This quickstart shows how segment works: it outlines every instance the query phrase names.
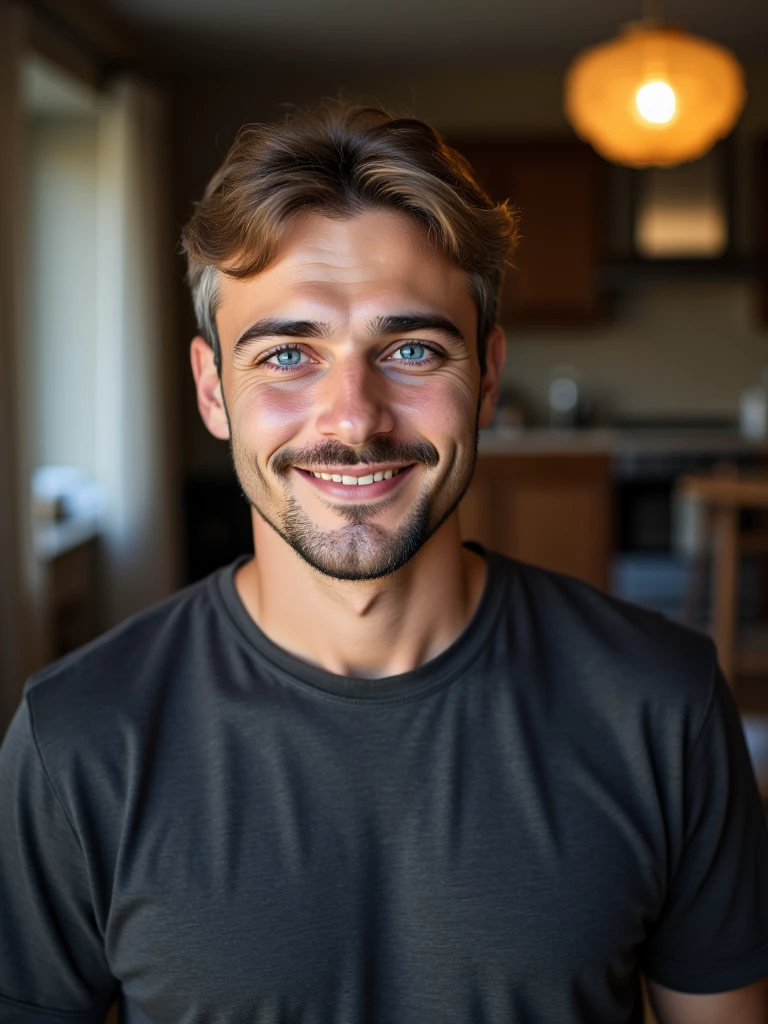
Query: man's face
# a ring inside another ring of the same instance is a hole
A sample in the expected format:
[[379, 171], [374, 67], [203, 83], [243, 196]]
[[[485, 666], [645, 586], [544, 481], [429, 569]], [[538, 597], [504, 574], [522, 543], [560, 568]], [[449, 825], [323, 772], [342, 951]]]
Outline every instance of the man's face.
[[230, 436], [236, 473], [244, 493], [263, 519], [306, 561], [324, 574], [340, 579], [372, 579], [396, 570], [412, 557], [455, 508], [470, 481], [475, 461], [478, 423], [491, 419], [499, 358], [489, 357], [489, 370], [481, 383], [476, 338], [477, 311], [464, 273], [430, 245], [425, 231], [407, 216], [377, 210], [341, 221], [312, 213], [298, 221], [283, 242], [275, 261], [259, 275], [240, 281], [221, 275], [217, 322], [221, 344], [225, 423], [220, 407], [207, 408], [200, 392], [211, 371], [194, 364], [210, 359], [204, 348], [192, 353], [202, 412], [210, 429], [219, 436]]

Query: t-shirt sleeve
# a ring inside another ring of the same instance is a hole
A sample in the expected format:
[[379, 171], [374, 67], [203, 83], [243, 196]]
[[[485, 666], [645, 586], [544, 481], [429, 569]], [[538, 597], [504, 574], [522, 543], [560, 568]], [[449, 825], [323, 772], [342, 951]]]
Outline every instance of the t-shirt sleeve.
[[90, 895], [86, 860], [73, 828], [47, 774], [34, 737], [27, 696], [19, 706], [0, 748], [0, 1020], [5, 1024], [102, 1024], [107, 1010], [117, 994], [117, 985], [109, 970]]
[[682, 851], [672, 877], [662, 912], [653, 926], [645, 946], [642, 965], [646, 975], [668, 988], [689, 993], [714, 993], [746, 986], [768, 975], [768, 829], [735, 700], [717, 664], [708, 708], [685, 763]]

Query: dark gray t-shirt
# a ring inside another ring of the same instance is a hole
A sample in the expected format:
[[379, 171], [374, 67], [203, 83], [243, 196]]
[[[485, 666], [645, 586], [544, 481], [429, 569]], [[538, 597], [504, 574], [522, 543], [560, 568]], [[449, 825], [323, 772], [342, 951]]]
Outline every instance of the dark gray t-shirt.
[[0, 1014], [3, 1024], [96, 1024], [121, 987], [130, 1021], [183, 1024], [632, 1024], [642, 1020], [638, 970], [672, 988], [701, 993], [741, 987], [768, 974], [768, 834], [734, 702], [717, 667], [713, 642], [648, 610], [614, 599], [575, 579], [489, 554], [489, 582], [473, 619], [451, 648], [413, 672], [379, 681], [344, 678], [304, 664], [270, 642], [250, 619], [233, 585], [236, 562], [32, 677], [0, 753]]

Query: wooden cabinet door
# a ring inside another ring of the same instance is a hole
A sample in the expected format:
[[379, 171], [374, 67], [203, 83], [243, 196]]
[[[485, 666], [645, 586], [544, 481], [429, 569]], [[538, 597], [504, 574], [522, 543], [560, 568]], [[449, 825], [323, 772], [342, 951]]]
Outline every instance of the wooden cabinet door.
[[507, 271], [500, 307], [500, 322], [548, 326], [589, 324], [601, 319], [603, 307], [598, 286], [598, 268], [604, 258], [603, 233], [603, 210], [605, 205], [606, 165], [588, 145], [572, 139], [548, 139], [526, 140], [502, 139], [452, 139], [448, 141], [469, 160], [481, 185], [495, 201], [509, 200], [519, 213], [521, 237], [512, 268]]
[[605, 590], [609, 588], [611, 555], [614, 548], [611, 468], [609, 455], [536, 455], [479, 456], [473, 481], [459, 508], [463, 539], [477, 540], [488, 548], [518, 559], [581, 578]]

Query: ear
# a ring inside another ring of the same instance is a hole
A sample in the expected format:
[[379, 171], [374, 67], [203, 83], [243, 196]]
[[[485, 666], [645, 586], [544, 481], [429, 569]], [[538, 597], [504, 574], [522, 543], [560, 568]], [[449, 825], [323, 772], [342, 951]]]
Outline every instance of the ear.
[[489, 333], [486, 348], [486, 371], [481, 380], [481, 387], [479, 421], [479, 428], [483, 429], [491, 425], [494, 416], [499, 393], [501, 371], [504, 364], [506, 353], [506, 345], [504, 332], [500, 325], [496, 324]]
[[191, 341], [190, 353], [192, 369], [196, 387], [198, 408], [204, 423], [211, 434], [218, 439], [226, 440], [230, 436], [228, 420], [222, 396], [221, 383], [215, 364], [213, 349], [202, 336], [197, 336]]

